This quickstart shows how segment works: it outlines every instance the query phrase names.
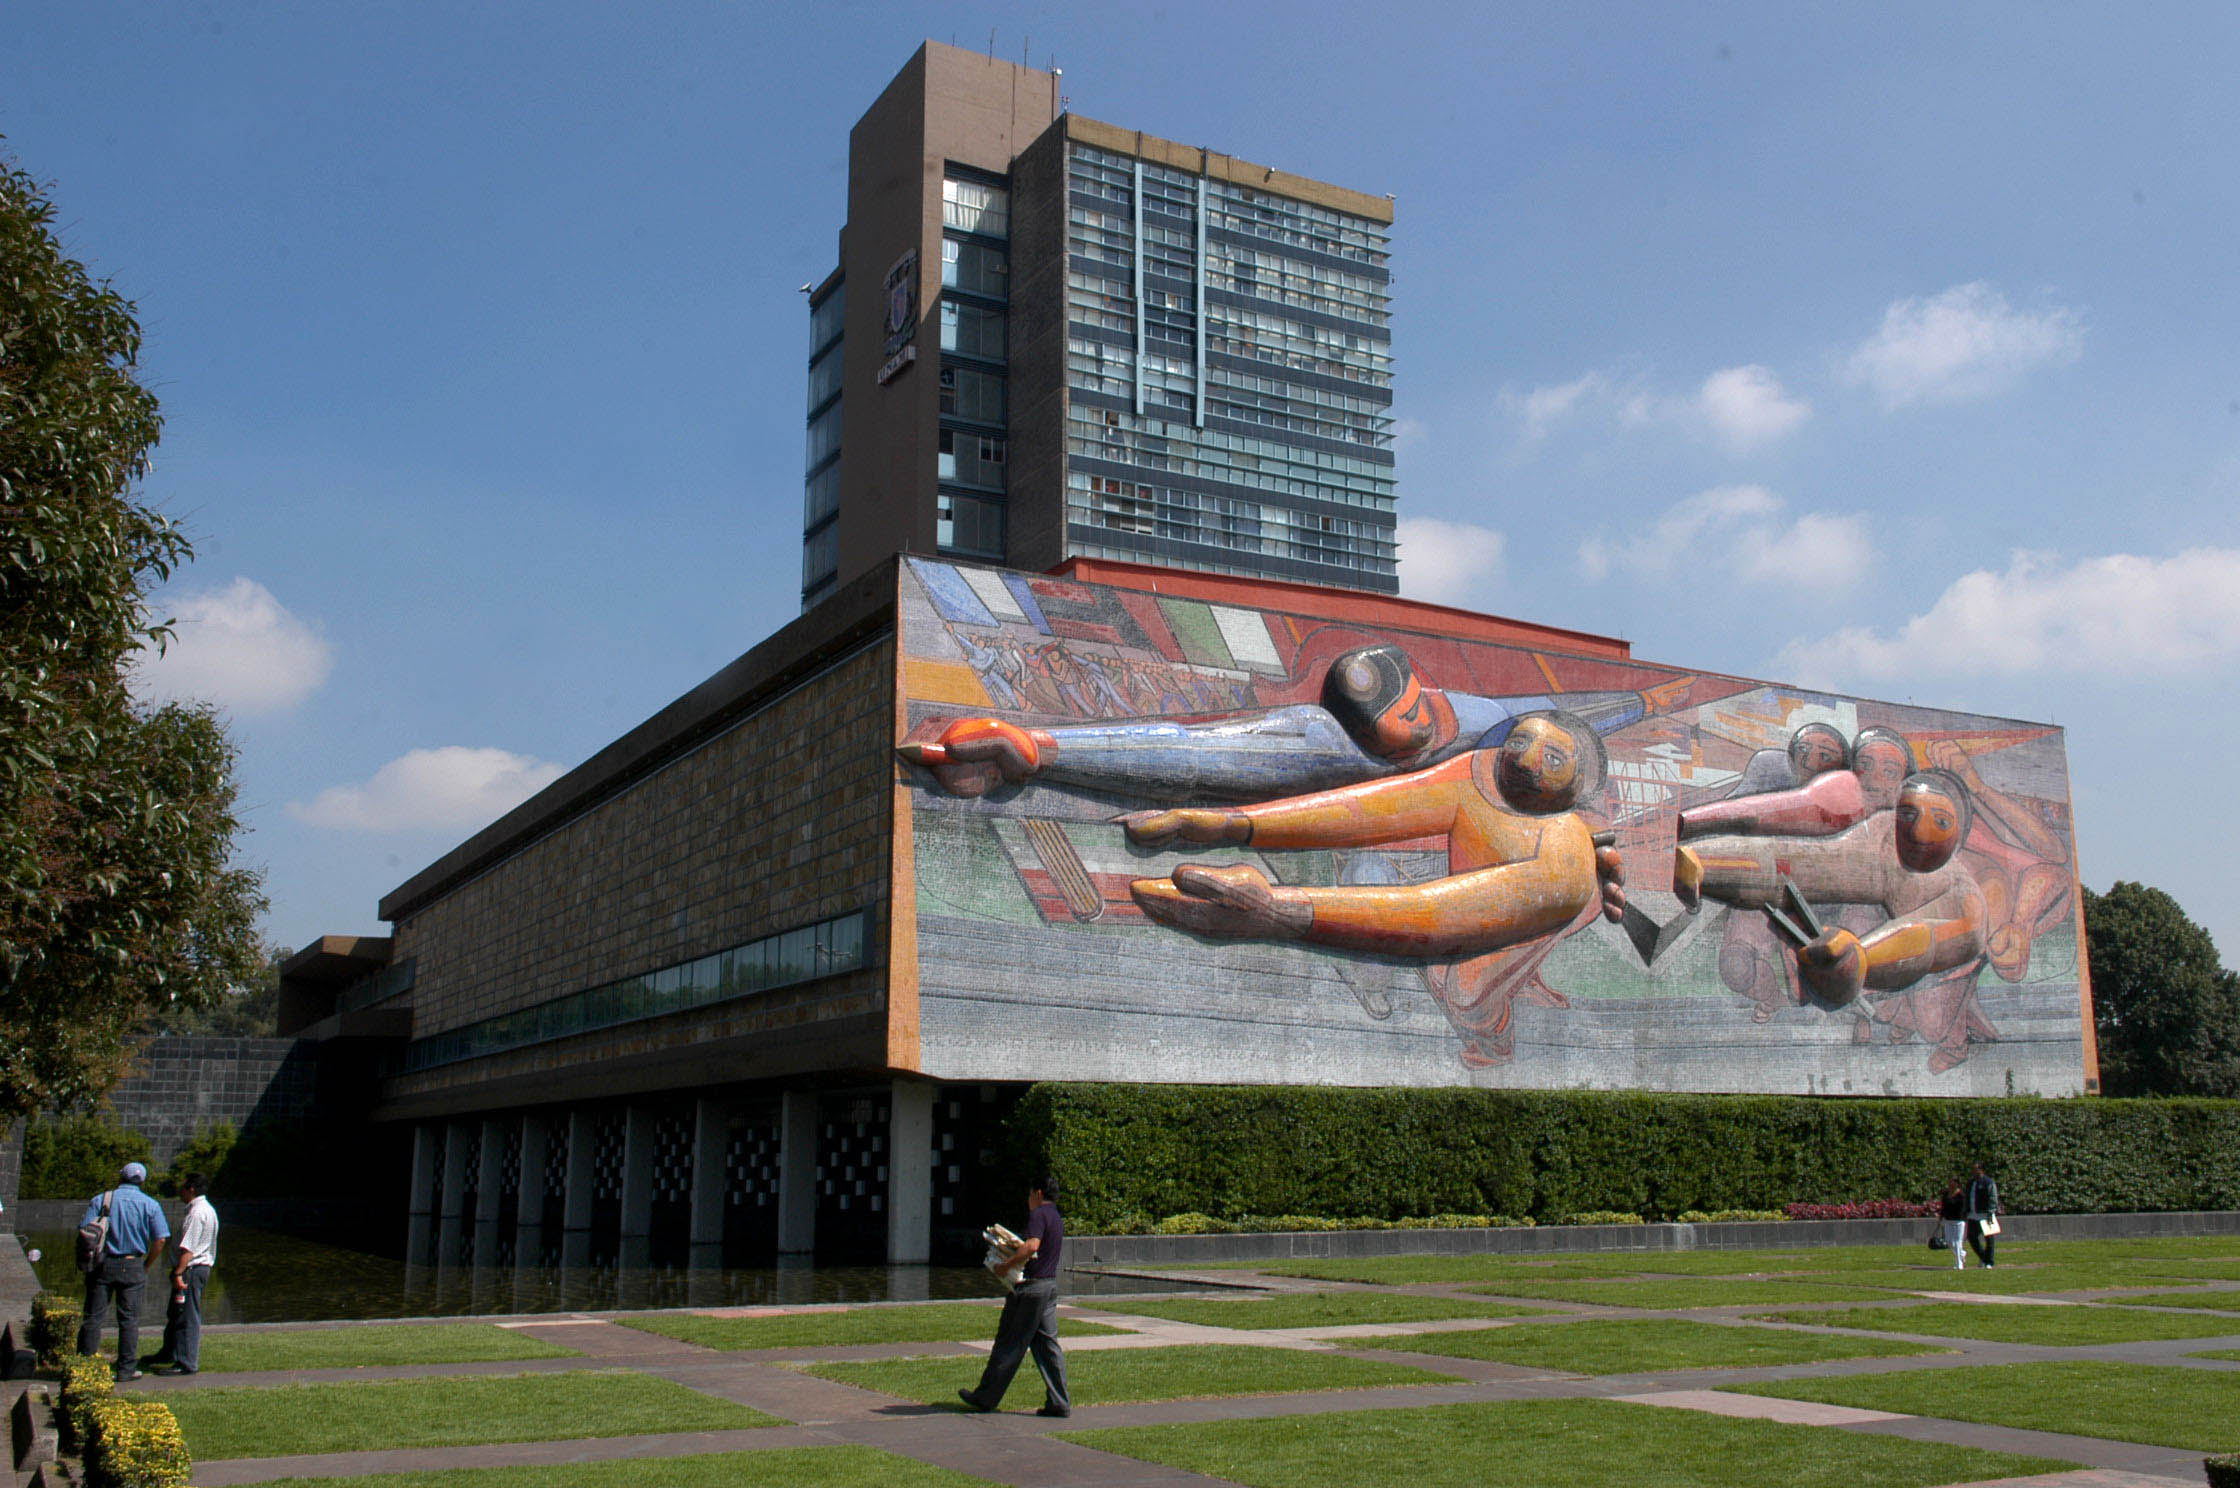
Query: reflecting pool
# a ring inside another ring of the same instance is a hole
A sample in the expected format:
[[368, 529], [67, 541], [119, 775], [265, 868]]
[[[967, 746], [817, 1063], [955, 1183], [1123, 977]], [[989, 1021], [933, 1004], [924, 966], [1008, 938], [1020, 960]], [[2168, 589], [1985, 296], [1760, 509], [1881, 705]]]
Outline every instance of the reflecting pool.
[[[540, 1265], [465, 1256], [421, 1262], [356, 1248], [349, 1237], [309, 1238], [231, 1225], [224, 1227], [204, 1303], [206, 1320], [215, 1324], [815, 1303], [990, 1298], [1002, 1296], [1002, 1287], [979, 1267], [798, 1264], [752, 1267], [655, 1263], [615, 1242], [596, 1249], [584, 1235], [539, 1253]], [[78, 1296], [84, 1286], [72, 1260], [73, 1231], [45, 1230], [25, 1233], [24, 1244], [44, 1253], [35, 1268], [47, 1289]], [[1065, 1290], [1072, 1296], [1191, 1290], [1187, 1285], [1090, 1273], [1068, 1273]], [[161, 1281], [149, 1287], [142, 1315], [161, 1321]]]

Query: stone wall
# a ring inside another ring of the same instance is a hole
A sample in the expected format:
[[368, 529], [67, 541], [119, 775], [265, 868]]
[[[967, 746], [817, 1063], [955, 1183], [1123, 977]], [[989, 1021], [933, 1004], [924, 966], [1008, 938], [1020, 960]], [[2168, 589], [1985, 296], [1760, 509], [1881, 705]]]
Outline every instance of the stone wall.
[[[414, 1034], [420, 1038], [858, 909], [884, 904], [890, 851], [893, 712], [892, 636], [866, 645], [769, 700], [715, 736], [635, 779], [467, 881], [415, 908], [396, 925], [396, 956], [415, 961]], [[389, 1093], [403, 1097], [521, 1070], [642, 1051], [621, 1044], [734, 1036], [742, 1015], [777, 1016], [789, 1027], [877, 1010], [882, 977], [876, 970], [717, 1007], [398, 1079]], [[885, 915], [874, 915], [873, 967], [884, 960]]]
[[109, 1103], [116, 1121], [147, 1136], [151, 1144], [153, 1165], [162, 1166], [200, 1129], [221, 1120], [240, 1128], [252, 1121], [304, 1122], [317, 1115], [318, 1089], [317, 1066], [312, 1043], [292, 1039], [167, 1036], [151, 1040], [136, 1058], [135, 1071], [112, 1091]]

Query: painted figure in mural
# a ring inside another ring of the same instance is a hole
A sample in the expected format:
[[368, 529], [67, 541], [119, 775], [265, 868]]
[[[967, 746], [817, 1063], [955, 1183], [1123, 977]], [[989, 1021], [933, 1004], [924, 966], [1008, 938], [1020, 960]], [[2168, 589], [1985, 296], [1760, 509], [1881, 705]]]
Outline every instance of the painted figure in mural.
[[1984, 891], [1958, 854], [1974, 815], [1967, 790], [1955, 775], [1941, 769], [1905, 774], [1891, 787], [1889, 754], [1912, 752], [1893, 731], [1869, 729], [1853, 744], [1854, 771], [1826, 774], [1793, 791], [1764, 798], [1744, 818], [1739, 810], [1710, 811], [1710, 827], [1692, 811], [1683, 814], [1674, 885], [1684, 902], [1709, 899], [1742, 909], [1780, 908], [1790, 885], [1810, 903], [1875, 906], [1884, 918], [1864, 934], [1837, 924], [1822, 929], [1794, 951], [1798, 980], [1822, 1004], [1837, 1008], [1853, 1005], [1863, 994], [1909, 994], [1927, 982], [1944, 994], [1934, 1014], [1915, 999], [1906, 1005], [1910, 1022], [1939, 1044], [1931, 1068], [1943, 1070], [1965, 1058], [1967, 1042], [1993, 1033], [1973, 1005], [1974, 975], [1983, 963], [1989, 930]]
[[[1808, 786], [1837, 771], [1855, 778], [1852, 745], [1834, 725], [1814, 720], [1796, 729], [1784, 749], [1762, 749], [1751, 757], [1732, 789], [1716, 803], [1696, 803], [1682, 814], [1681, 838], [1718, 831], [1766, 830], [1767, 794]], [[1803, 1001], [1794, 959], [1766, 916], [1736, 913], [1725, 920], [1718, 963], [1721, 979], [1729, 989], [1752, 1001], [1752, 1021], [1763, 1023]], [[1821, 800], [1813, 804], [1813, 821], [1832, 831], [1864, 818], [1866, 801], [1864, 784], [1853, 806], [1849, 781], [1820, 787]], [[1895, 761], [1890, 755], [1903, 741], [1868, 735], [1868, 752], [1879, 794]], [[1838, 922], [1855, 931], [1870, 927], [1874, 911], [1861, 906], [1832, 911]], [[1796, 812], [1782, 814], [1796, 831]]]
[[[903, 758], [929, 768], [951, 794], [979, 795], [1001, 783], [1039, 779], [1155, 801], [1252, 800], [1310, 792], [1429, 768], [1478, 748], [1498, 747], [1517, 717], [1559, 706], [1604, 734], [1645, 717], [1652, 699], [1630, 691], [1488, 698], [1422, 684], [1404, 650], [1390, 644], [1348, 651], [1331, 662], [1319, 704], [1297, 704], [1205, 722], [1177, 723], [1152, 718], [1032, 729], [987, 717], [952, 722], [934, 742], [901, 745]], [[1184, 712], [1208, 703], [1225, 708], [1231, 700], [1205, 696], [1194, 701], [1162, 698]]]
[[1573, 807], [1600, 787], [1604, 759], [1596, 730], [1574, 715], [1547, 709], [1516, 718], [1497, 749], [1477, 749], [1428, 769], [1257, 805], [1177, 808], [1133, 813], [1120, 819], [1131, 841], [1151, 848], [1181, 842], [1298, 850], [1360, 848], [1437, 836], [1448, 840], [1448, 876], [1417, 884], [1280, 885], [1252, 866], [1181, 865], [1169, 878], [1137, 880], [1130, 888], [1146, 915], [1169, 925], [1212, 937], [1296, 941], [1426, 962], [1426, 982], [1464, 1041], [1464, 1061], [1483, 1066], [1510, 1055], [1512, 1007], [1517, 1000], [1563, 1001], [1537, 977], [1541, 963], [1563, 934], [1586, 925], [1598, 911], [1615, 922], [1624, 911], [1623, 868], [1614, 847], [1600, 846]]
[[[1156, 802], [1269, 801], [1243, 810], [1141, 812], [1122, 818], [1134, 843], [1235, 841], [1236, 823], [1266, 818], [1255, 845], [1337, 849], [1339, 884], [1312, 892], [1271, 885], [1254, 870], [1187, 869], [1168, 882], [1173, 892], [1137, 885], [1136, 899], [1150, 916], [1204, 933], [1304, 939], [1426, 964], [1425, 982], [1463, 1038], [1466, 1063], [1488, 1065], [1512, 1053], [1511, 1008], [1519, 1002], [1566, 1005], [1539, 970], [1564, 933], [1624, 908], [1617, 853], [1596, 847], [1571, 807], [1599, 792], [1603, 770], [1600, 738], [1655, 711], [1659, 696], [1627, 690], [1547, 696], [1483, 697], [1425, 685], [1400, 646], [1377, 645], [1343, 653], [1329, 665], [1318, 704], [1298, 704], [1195, 724], [1150, 720], [1031, 729], [989, 717], [951, 722], [933, 742], [903, 745], [898, 752], [957, 795], [979, 795], [1003, 783], [1048, 780]], [[1449, 837], [1449, 877], [1416, 886], [1399, 882], [1380, 853], [1353, 850], [1441, 834]], [[1366, 959], [1340, 968], [1370, 1017], [1390, 1015], [1380, 963]], [[1308, 934], [1303, 891], [1327, 896], [1316, 933]], [[1530, 784], [1534, 771], [1571, 772], [1560, 786]]]

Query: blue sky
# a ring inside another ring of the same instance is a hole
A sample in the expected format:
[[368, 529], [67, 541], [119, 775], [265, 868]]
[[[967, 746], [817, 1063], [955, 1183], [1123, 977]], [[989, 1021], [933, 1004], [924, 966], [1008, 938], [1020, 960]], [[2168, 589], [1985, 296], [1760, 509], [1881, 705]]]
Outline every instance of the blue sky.
[[2068, 727], [2083, 880], [2153, 882], [2240, 948], [2235, 807], [2197, 740], [2233, 733], [2240, 632], [2240, 296], [2235, 296], [2240, 14], [2227, 7], [1360, 6], [167, 5], [29, 0], [11, 7], [0, 62], [0, 135], [51, 191], [70, 247], [138, 303], [167, 430], [148, 492], [196, 534], [201, 558], [162, 598], [184, 639], [144, 686], [219, 699], [241, 746], [248, 857], [267, 868], [274, 940], [377, 930], [376, 899], [558, 769], [572, 765], [789, 619], [797, 607], [805, 283], [832, 267], [849, 125], [925, 36], [1061, 67], [1076, 111], [1398, 199], [1394, 265], [1404, 592], [1629, 638], [1645, 658], [2061, 723]]

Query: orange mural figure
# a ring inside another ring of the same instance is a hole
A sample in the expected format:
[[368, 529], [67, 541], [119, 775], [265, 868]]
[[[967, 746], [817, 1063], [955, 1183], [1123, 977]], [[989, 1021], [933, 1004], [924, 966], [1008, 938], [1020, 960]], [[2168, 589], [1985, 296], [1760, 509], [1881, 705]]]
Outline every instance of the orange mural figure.
[[1130, 891], [1147, 916], [1210, 937], [1300, 941], [1363, 953], [1427, 961], [1426, 980], [1465, 1042], [1464, 1061], [1484, 1066], [1512, 1051], [1511, 1008], [1515, 1000], [1564, 1001], [1538, 979], [1539, 966], [1562, 935], [1602, 913], [1615, 922], [1624, 912], [1623, 869], [1615, 848], [1601, 845], [1573, 806], [1600, 786], [1604, 755], [1593, 728], [1562, 712], [1542, 711], [1519, 718], [1498, 748], [1473, 751], [1422, 771], [1245, 807], [1188, 807], [1132, 813], [1119, 818], [1131, 842], [1151, 848], [1181, 842], [1287, 849], [1360, 848], [1444, 836], [1450, 874], [1422, 884], [1285, 885], [1273, 883], [1254, 866], [1181, 865], [1169, 878], [1136, 880]]
[[[1965, 985], [1966, 998], [1955, 995], [1942, 1018], [1909, 1020], [1938, 1043], [1930, 1067], [1941, 1071], [1965, 1059], [1970, 1037], [1989, 1038], [1993, 1032], [1972, 1005], [1973, 973], [1983, 962], [1988, 930], [1985, 894], [1966, 864], [1955, 859], [1973, 818], [1968, 793], [1955, 776], [1937, 769], [1904, 777], [1891, 805], [1827, 836], [1699, 835], [1678, 849], [1674, 886], [1685, 903], [1706, 897], [1738, 908], [1781, 908], [1791, 888], [1807, 902], [1877, 905], [1886, 918], [1863, 935], [1840, 926], [1821, 929], [1795, 950], [1798, 977], [1816, 998], [1832, 1007], [1850, 1006], [1864, 992], [1908, 992], [1925, 978], [1951, 974]], [[1882, 793], [1881, 769], [1856, 775], [1871, 803]], [[1875, 742], [1863, 734], [1854, 756], [1867, 754]], [[1893, 1036], [1904, 1036], [1893, 1017]]]

